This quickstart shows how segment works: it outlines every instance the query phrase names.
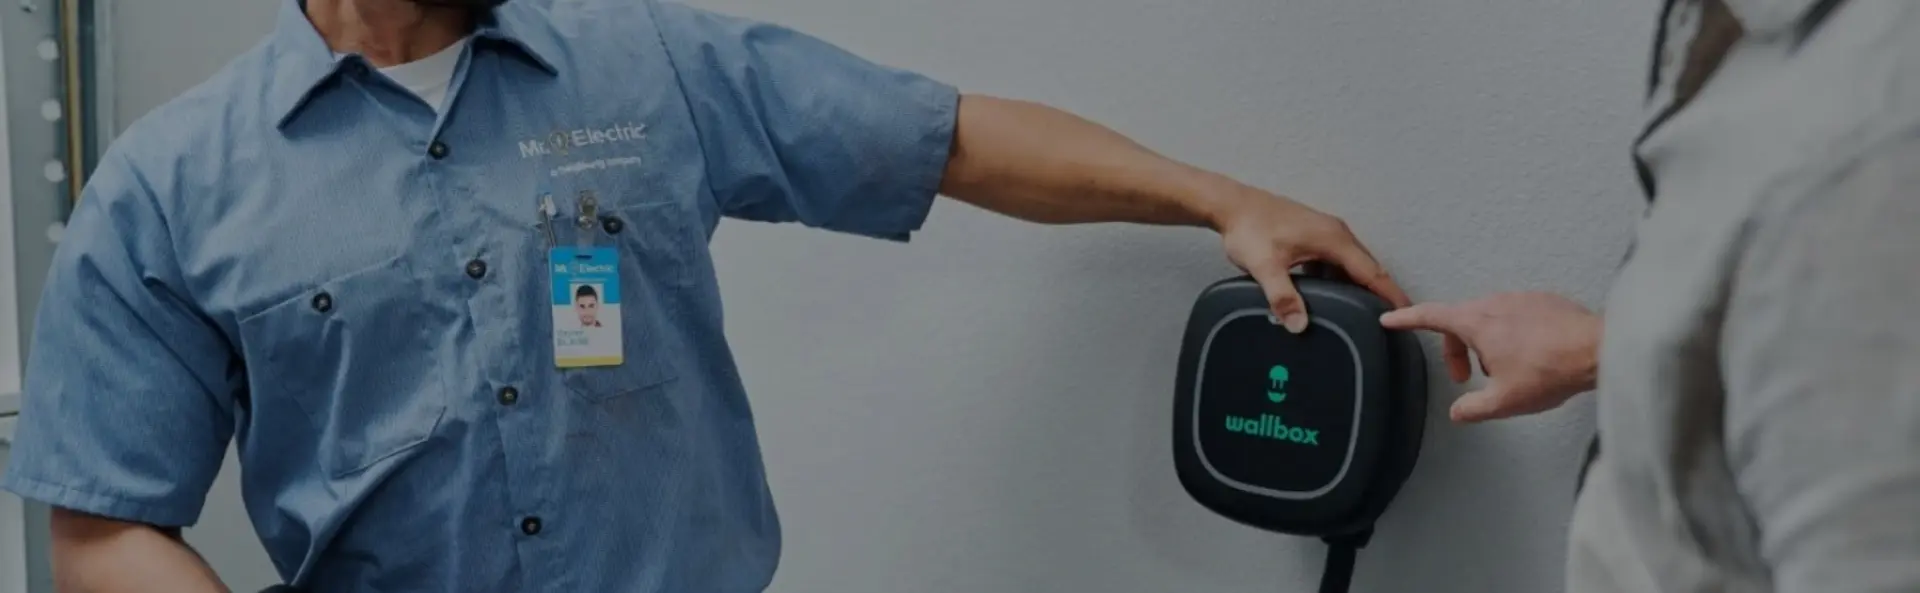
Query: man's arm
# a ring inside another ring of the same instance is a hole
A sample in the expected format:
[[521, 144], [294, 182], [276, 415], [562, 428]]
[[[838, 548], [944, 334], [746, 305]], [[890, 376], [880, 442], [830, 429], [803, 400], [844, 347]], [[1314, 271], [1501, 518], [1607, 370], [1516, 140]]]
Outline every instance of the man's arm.
[[139, 591], [228, 592], [215, 573], [182, 539], [179, 531], [100, 517], [55, 507], [51, 517], [51, 551], [55, 589], [61, 593], [106, 593]]
[[1329, 263], [1395, 305], [1409, 304], [1406, 296], [1340, 220], [1284, 198], [1162, 157], [1113, 131], [1059, 110], [1036, 104], [961, 93], [951, 85], [908, 71], [882, 66], [819, 39], [784, 27], [695, 9], [676, 1], [649, 2], [668, 56], [682, 85], [704, 149], [717, 210], [726, 217], [772, 222], [798, 222], [817, 228], [903, 241], [921, 226], [937, 194], [944, 194], [1012, 217], [1048, 223], [1119, 222], [1206, 227], [1221, 233], [1229, 260], [1260, 281], [1278, 318], [1297, 331], [1307, 325], [1306, 311], [1287, 274], [1294, 265], [1314, 261]]
[[940, 187], [940, 193], [1018, 219], [1050, 224], [1117, 222], [1205, 227], [1221, 233], [1229, 259], [1265, 286], [1275, 312], [1297, 331], [1305, 324], [1304, 311], [1288, 275], [1291, 267], [1311, 260], [1332, 263], [1358, 282], [1398, 306], [1409, 305], [1407, 297], [1340, 219], [1235, 180], [1164, 157], [1112, 130], [1065, 111], [1035, 103], [969, 94], [960, 97], [953, 144]]
[[1920, 591], [1920, 316], [1914, 312], [1920, 289], [1920, 145], [1910, 141], [1883, 148], [1803, 187], [1781, 189], [1790, 199], [1769, 205], [1756, 222], [1734, 281], [1721, 341], [1727, 396], [1723, 419], [1727, 454], [1746, 514], [1756, 523], [1760, 553], [1771, 569], [1774, 591], [1781, 593], [1888, 593]]
[[[1019, 219], [1048, 224], [1111, 222], [1221, 227], [1238, 204], [1269, 197], [1224, 177], [1172, 161], [1099, 124], [1041, 104], [977, 95], [961, 96], [954, 144], [940, 188], [943, 194]], [[1338, 223], [1331, 218], [1304, 213], [1311, 222], [1331, 226]]]
[[145, 139], [129, 135], [108, 151], [89, 183], [50, 265], [46, 286], [34, 319], [32, 353], [25, 370], [22, 408], [1, 488], [57, 509], [51, 522], [54, 571], [62, 593], [223, 592], [206, 566], [172, 533], [197, 521], [206, 493], [219, 470], [233, 430], [233, 403], [241, 378], [223, 334], [189, 300], [164, 218], [153, 194], [125, 152]]

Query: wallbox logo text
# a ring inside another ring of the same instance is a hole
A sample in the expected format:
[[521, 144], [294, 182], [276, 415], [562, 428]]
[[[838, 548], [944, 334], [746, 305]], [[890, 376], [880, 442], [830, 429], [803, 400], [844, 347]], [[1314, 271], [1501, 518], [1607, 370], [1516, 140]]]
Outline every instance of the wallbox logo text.
[[1227, 431], [1253, 436], [1266, 438], [1310, 446], [1318, 446], [1318, 431], [1294, 426], [1287, 426], [1279, 415], [1262, 414], [1257, 418], [1246, 418], [1229, 415], [1226, 419]]
[[[1263, 413], [1256, 418], [1227, 415], [1225, 422], [1228, 432], [1236, 433], [1310, 446], [1318, 446], [1318, 430], [1286, 425], [1281, 416]], [[1265, 394], [1269, 402], [1279, 404], [1287, 399], [1285, 387], [1291, 376], [1289, 369], [1283, 365], [1274, 365], [1268, 372]]]

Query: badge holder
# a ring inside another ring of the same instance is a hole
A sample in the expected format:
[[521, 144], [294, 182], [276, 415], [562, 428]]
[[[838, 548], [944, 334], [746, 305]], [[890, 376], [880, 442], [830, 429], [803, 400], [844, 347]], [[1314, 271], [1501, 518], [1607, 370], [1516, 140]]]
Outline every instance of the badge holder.
[[599, 226], [597, 197], [590, 190], [580, 192], [575, 209], [576, 242], [570, 246], [559, 246], [555, 238], [556, 208], [550, 195], [542, 197], [540, 211], [549, 243], [548, 261], [555, 364], [559, 369], [623, 365], [620, 267], [616, 248], [594, 245], [594, 238]]

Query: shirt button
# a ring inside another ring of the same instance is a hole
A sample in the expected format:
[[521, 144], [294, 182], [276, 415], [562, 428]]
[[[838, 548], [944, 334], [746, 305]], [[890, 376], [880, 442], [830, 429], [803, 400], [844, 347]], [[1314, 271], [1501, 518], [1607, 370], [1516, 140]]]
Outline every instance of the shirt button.
[[610, 234], [617, 234], [621, 232], [624, 227], [623, 221], [615, 217], [609, 216], [603, 218], [601, 223], [606, 232]]
[[318, 312], [325, 313], [331, 310], [333, 303], [330, 294], [326, 292], [320, 292], [311, 299], [311, 307]]
[[516, 389], [512, 387], [505, 387], [500, 390], [497, 395], [498, 401], [503, 405], [512, 405], [516, 403], [518, 398], [518, 393]]
[[538, 534], [541, 530], [541, 522], [540, 518], [531, 516], [523, 519], [519, 525], [523, 533], [530, 536]]
[[429, 156], [437, 160], [445, 158], [449, 151], [449, 147], [444, 143], [439, 141], [431, 142], [428, 152]]
[[487, 272], [487, 264], [482, 260], [476, 259], [469, 262], [466, 266], [466, 273], [472, 278], [479, 279], [485, 276]]

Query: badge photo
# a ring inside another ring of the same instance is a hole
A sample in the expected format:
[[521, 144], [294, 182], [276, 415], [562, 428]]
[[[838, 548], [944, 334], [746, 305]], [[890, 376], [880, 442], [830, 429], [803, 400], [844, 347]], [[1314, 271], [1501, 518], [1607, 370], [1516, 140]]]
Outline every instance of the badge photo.
[[623, 356], [617, 252], [611, 248], [581, 248], [563, 247], [552, 250], [550, 258], [554, 343], [556, 366], [566, 368], [619, 365], [623, 363]]

